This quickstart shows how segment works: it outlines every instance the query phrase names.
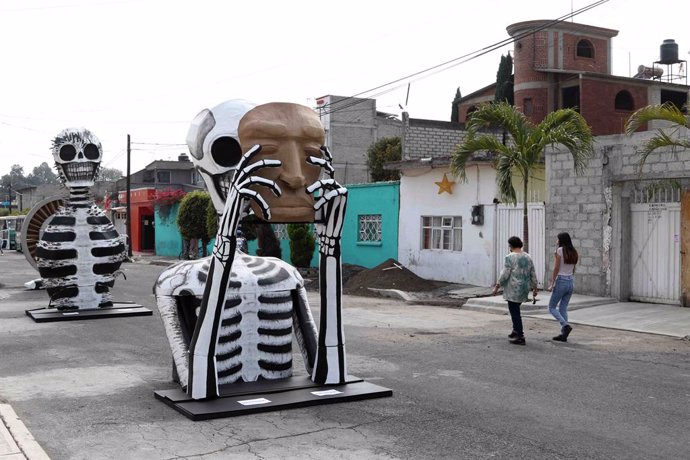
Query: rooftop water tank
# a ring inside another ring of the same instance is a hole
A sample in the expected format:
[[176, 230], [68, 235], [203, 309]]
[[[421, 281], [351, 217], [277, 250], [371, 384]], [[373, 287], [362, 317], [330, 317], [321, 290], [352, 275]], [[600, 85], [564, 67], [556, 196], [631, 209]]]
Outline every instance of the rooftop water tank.
[[678, 44], [672, 39], [665, 39], [660, 47], [660, 58], [659, 62], [663, 64], [673, 64], [679, 62], [678, 57]]

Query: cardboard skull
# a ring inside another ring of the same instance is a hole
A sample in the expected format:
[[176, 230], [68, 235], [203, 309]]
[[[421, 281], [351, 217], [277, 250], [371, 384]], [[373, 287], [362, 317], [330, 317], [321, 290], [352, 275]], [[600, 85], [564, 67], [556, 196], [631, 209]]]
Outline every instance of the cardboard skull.
[[67, 187], [89, 187], [93, 186], [102, 158], [102, 147], [98, 138], [88, 130], [83, 128], [69, 128], [60, 132], [53, 140], [52, 152], [60, 178]]
[[227, 196], [227, 191], [235, 169], [242, 155], [238, 134], [239, 120], [256, 105], [248, 101], [236, 99], [223, 102], [211, 109], [204, 109], [195, 117], [190, 126], [187, 137], [187, 142], [193, 162], [204, 180], [218, 214], [222, 214]]

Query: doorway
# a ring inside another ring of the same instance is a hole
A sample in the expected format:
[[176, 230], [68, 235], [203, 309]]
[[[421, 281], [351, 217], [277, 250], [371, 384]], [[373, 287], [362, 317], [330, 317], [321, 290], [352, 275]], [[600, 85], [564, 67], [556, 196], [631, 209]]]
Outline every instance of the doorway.
[[154, 214], [145, 214], [141, 216], [141, 251], [155, 251], [155, 229]]

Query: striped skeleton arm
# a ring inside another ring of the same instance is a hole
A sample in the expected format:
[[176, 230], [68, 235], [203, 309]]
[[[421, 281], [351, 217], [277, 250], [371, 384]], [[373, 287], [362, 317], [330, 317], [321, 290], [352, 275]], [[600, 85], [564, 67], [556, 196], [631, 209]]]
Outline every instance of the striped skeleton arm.
[[263, 160], [250, 164], [253, 157], [261, 150], [261, 146], [255, 146], [242, 156], [231, 183], [223, 214], [220, 220], [201, 306], [193, 337], [190, 344], [189, 361], [189, 382], [187, 393], [194, 399], [212, 398], [219, 396], [216, 365], [216, 353], [221, 316], [233, 263], [237, 241], [235, 236], [238, 224], [248, 211], [248, 200], [253, 199], [260, 205], [266, 219], [270, 218], [270, 211], [266, 202], [257, 192], [249, 189], [249, 185], [256, 184], [270, 187], [277, 196], [282, 192], [273, 181], [251, 175], [256, 170], [265, 167], [274, 167], [282, 164], [277, 160]]
[[332, 156], [326, 147], [322, 147], [324, 159], [310, 157], [309, 162], [323, 166], [330, 178], [317, 181], [306, 189], [310, 194], [320, 189], [321, 195], [315, 204], [316, 214], [316, 231], [319, 237], [320, 260], [319, 265], [319, 275], [321, 307], [317, 354], [312, 379], [315, 383], [326, 384], [344, 384], [347, 374], [344, 333], [341, 315], [342, 311], [341, 235], [344, 222], [347, 198], [347, 190], [333, 179]]

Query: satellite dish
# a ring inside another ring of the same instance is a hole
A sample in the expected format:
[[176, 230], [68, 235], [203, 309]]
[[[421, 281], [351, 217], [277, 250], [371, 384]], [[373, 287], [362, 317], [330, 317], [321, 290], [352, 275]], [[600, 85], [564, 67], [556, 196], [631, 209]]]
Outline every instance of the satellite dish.
[[60, 196], [53, 196], [40, 201], [26, 214], [21, 231], [21, 242], [23, 253], [27, 260], [34, 268], [38, 270], [36, 260], [36, 247], [48, 223], [49, 218], [57, 212], [60, 207], [64, 205], [64, 198]]

